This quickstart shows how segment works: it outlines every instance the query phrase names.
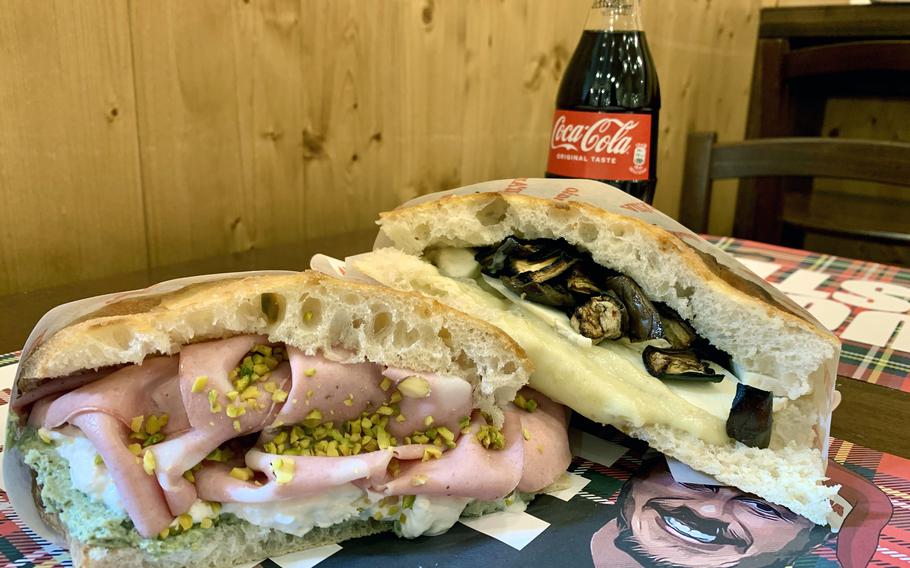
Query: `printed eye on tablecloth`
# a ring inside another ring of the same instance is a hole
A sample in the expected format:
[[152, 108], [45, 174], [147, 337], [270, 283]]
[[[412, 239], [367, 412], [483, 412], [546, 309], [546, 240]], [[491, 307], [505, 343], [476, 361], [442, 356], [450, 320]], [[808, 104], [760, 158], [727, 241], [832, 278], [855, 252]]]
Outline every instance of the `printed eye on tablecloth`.
[[[579, 455], [569, 468], [570, 487], [551, 495], [541, 495], [523, 512], [503, 512], [459, 523], [444, 535], [407, 540], [389, 534], [366, 537], [261, 562], [262, 567], [302, 568], [311, 567], [479, 566], [515, 567], [552, 566], [802, 566], [901, 566], [910, 561], [910, 461], [836, 440], [831, 441], [829, 476], [843, 486], [836, 507], [843, 521], [838, 533], [813, 524], [772, 503], [732, 488], [675, 483], [665, 459], [642, 443], [584, 421], [576, 420], [573, 445]], [[4, 492], [0, 492], [0, 558], [7, 566], [48, 568], [71, 565], [66, 552], [34, 535], [15, 515]], [[17, 359], [15, 354], [0, 356], [0, 414], [5, 414]]]

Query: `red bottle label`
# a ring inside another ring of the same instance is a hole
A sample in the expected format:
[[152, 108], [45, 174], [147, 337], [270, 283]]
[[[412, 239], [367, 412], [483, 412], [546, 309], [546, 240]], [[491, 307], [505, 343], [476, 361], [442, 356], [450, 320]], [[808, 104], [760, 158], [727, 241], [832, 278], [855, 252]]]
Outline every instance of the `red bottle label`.
[[648, 180], [649, 166], [651, 122], [651, 115], [642, 114], [609, 113], [556, 110], [551, 134], [547, 173], [569, 177], [608, 180]]

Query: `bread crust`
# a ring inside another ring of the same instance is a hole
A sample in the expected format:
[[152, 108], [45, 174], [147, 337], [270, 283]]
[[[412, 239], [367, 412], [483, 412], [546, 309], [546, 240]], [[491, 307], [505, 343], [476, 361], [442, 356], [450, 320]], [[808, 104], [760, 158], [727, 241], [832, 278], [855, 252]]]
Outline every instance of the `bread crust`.
[[[551, 200], [528, 195], [482, 192], [462, 195], [453, 195], [380, 214], [381, 235], [407, 254], [418, 255], [428, 248], [451, 246], [487, 246], [513, 234], [526, 238], [563, 238], [573, 245], [590, 252], [594, 261], [633, 277], [652, 300], [664, 302], [678, 312], [704, 337], [733, 356], [749, 371], [758, 375], [745, 381], [753, 386], [795, 399], [818, 388], [834, 389], [823, 382], [819, 368], [837, 359], [840, 341], [798, 306], [782, 295], [773, 296], [761, 286], [720, 264], [714, 257], [700, 251], [676, 234], [635, 217], [614, 213], [584, 202]], [[734, 330], [741, 321], [764, 333], [768, 345], [748, 345], [750, 340], [761, 335]], [[806, 347], [801, 352], [795, 348], [798, 344]], [[729, 317], [731, 308], [735, 310], [735, 318]]]
[[[229, 310], [236, 305], [255, 308], [263, 293], [281, 294], [287, 303], [291, 294], [315, 295], [328, 289], [336, 296], [367, 304], [373, 303], [398, 309], [404, 314], [457, 324], [459, 332], [471, 327], [506, 358], [512, 358], [520, 375], [530, 375], [531, 364], [521, 347], [509, 336], [494, 326], [471, 317], [427, 297], [349, 280], [340, 280], [313, 270], [290, 275], [259, 276], [189, 285], [173, 292], [135, 297], [126, 295], [101, 309], [78, 318], [47, 338], [22, 361], [17, 384], [21, 392], [28, 392], [43, 382], [84, 370], [139, 362], [148, 355], [177, 353], [182, 345], [245, 333], [267, 333], [271, 340], [282, 341], [301, 349], [310, 349], [311, 345], [295, 343], [294, 339], [271, 336], [294, 316], [283, 306], [278, 322], [270, 323], [261, 313], [252, 313], [236, 323], [226, 315], [217, 313], [224, 321], [213, 326], [203, 326], [186, 319], [206, 310]], [[68, 355], [100, 340], [115, 348], [109, 355], [89, 366], [71, 364]], [[137, 336], [161, 331], [168, 337], [158, 337], [157, 345], [137, 351], [126, 348], [117, 349], [119, 343], [128, 343]], [[108, 332], [114, 332], [118, 337], [107, 337]], [[414, 370], [429, 371], [434, 369], [422, 368]], [[161, 325], [172, 326], [161, 330]]]
[[[771, 316], [779, 317], [835, 345], [840, 343], [828, 332], [819, 328], [791, 307], [778, 301], [754, 283], [730, 271], [712, 259], [707, 258], [676, 235], [660, 227], [646, 223], [638, 218], [616, 214], [583, 202], [571, 201], [557, 201], [526, 195], [492, 193], [477, 193], [466, 195], [454, 195], [413, 206], [380, 213], [379, 225], [383, 227], [393, 223], [402, 223], [413, 226], [411, 220], [428, 212], [441, 216], [452, 214], [452, 209], [476, 206], [489, 207], [491, 200], [503, 200], [511, 207], [534, 208], [544, 210], [546, 215], [554, 215], [561, 212], [584, 215], [596, 219], [607, 228], [618, 221], [634, 225], [637, 230], [648, 235], [662, 252], [680, 256], [683, 262], [703, 280], [717, 287], [740, 303], [762, 307]], [[423, 242], [424, 249], [434, 246], [435, 242]], [[489, 243], [471, 243], [475, 246], [493, 244]], [[560, 238], [559, 234], [550, 238]]]

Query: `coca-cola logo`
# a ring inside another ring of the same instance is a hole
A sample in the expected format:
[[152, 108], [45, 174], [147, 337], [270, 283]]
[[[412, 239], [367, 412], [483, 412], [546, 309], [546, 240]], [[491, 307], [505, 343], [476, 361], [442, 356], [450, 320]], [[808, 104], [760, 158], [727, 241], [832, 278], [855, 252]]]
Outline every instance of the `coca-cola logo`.
[[550, 146], [553, 150], [562, 149], [585, 153], [624, 155], [630, 151], [633, 139], [630, 133], [640, 124], [636, 119], [624, 120], [608, 117], [600, 119], [589, 125], [569, 123], [565, 115], [560, 115], [554, 123], [551, 138]]

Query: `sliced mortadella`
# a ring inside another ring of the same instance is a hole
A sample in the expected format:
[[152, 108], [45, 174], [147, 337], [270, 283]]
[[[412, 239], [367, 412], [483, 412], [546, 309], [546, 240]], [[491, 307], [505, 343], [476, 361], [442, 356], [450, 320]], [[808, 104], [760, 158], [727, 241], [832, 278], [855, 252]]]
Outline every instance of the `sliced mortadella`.
[[187, 512], [195, 501], [197, 494], [195, 486], [183, 477], [184, 473], [200, 462], [212, 451], [226, 441], [232, 438], [234, 434], [222, 433], [211, 430], [191, 429], [186, 432], [153, 446], [152, 450], [156, 458], [156, 474], [160, 485], [165, 494], [171, 513], [176, 516]]
[[469, 434], [461, 436], [455, 448], [444, 453], [440, 458], [427, 461], [409, 461], [400, 463], [400, 474], [390, 481], [373, 489], [388, 495], [400, 495], [417, 494], [465, 497], [488, 500], [504, 497], [517, 487], [522, 477], [523, 447], [520, 421], [513, 414], [506, 414], [502, 430], [506, 443], [502, 450], [485, 449], [475, 436], [485, 422], [478, 412], [472, 418]]
[[181, 395], [179, 373], [175, 375], [166, 379], [153, 386], [150, 396], [156, 410], [155, 415], [167, 414], [169, 418], [167, 423], [162, 430], [165, 436], [191, 428]]
[[[235, 389], [228, 375], [230, 371], [237, 367], [241, 360], [255, 345], [267, 343], [267, 336], [243, 335], [225, 339], [194, 344], [183, 347], [180, 356], [179, 370], [181, 395], [191, 426], [200, 429], [209, 429], [214, 427], [211, 423], [220, 424], [219, 428], [232, 424], [233, 419], [226, 416], [225, 410], [229, 401], [226, 394]], [[215, 402], [220, 406], [222, 412], [212, 412], [208, 395], [213, 389], [217, 394]], [[193, 388], [200, 377], [205, 377], [204, 388], [194, 393]], [[271, 408], [272, 402], [263, 390], [260, 400], [267, 403], [265, 408]], [[244, 414], [242, 422], [257, 422]], [[262, 416], [260, 412], [254, 412], [258, 418]]]
[[[237, 366], [244, 355], [257, 344], [266, 343], [267, 337], [247, 335], [186, 346], [180, 355], [179, 391], [182, 396], [182, 405], [186, 410], [188, 430], [151, 447], [156, 457], [156, 473], [172, 513], [178, 515], [187, 512], [196, 498], [196, 488], [182, 476], [224, 442], [241, 435], [261, 430], [274, 419], [279, 407], [260, 383], [255, 406], [245, 408], [243, 414], [235, 417], [227, 416], [227, 393], [234, 388], [227, 374]], [[290, 380], [290, 364], [282, 363], [272, 371], [269, 380], [283, 388]], [[193, 393], [193, 385], [200, 376], [206, 376], [205, 388]], [[208, 394], [212, 389], [217, 393], [216, 402], [220, 408], [214, 413]]]
[[170, 524], [173, 519], [161, 489], [155, 477], [147, 474], [144, 470], [141, 459], [131, 453], [127, 447], [129, 429], [117, 419], [104, 412], [83, 412], [72, 418], [72, 423], [84, 433], [101, 456], [110, 473], [125, 508], [137, 530], [143, 536], [149, 538], [157, 535]]
[[404, 422], [390, 421], [388, 425], [389, 432], [400, 440], [404, 437], [428, 428], [424, 421], [427, 416], [433, 416], [433, 427], [445, 426], [456, 435], [460, 428], [459, 422], [464, 417], [471, 415], [473, 407], [471, 384], [461, 378], [441, 375], [433, 373], [423, 373], [389, 367], [382, 374], [392, 380], [396, 385], [406, 378], [416, 375], [425, 379], [429, 386], [429, 394], [425, 397], [413, 398], [404, 396], [399, 403], [400, 412], [405, 418]]
[[11, 402], [11, 408], [19, 414], [27, 405], [51, 395], [72, 391], [97, 380], [113, 372], [110, 368], [96, 371], [87, 371], [72, 375], [44, 380], [35, 388], [26, 392], [20, 392], [15, 400]]
[[[154, 399], [150, 395], [156, 388], [176, 375], [178, 368], [178, 356], [156, 357], [147, 359], [140, 365], [132, 365], [115, 371], [103, 378], [88, 384], [57, 398], [48, 409], [44, 425], [49, 428], [56, 428], [66, 422], [72, 422], [73, 417], [79, 413], [100, 411], [116, 418], [125, 426], [129, 426], [132, 418], [139, 415], [162, 414]], [[179, 405], [170, 405], [168, 409], [178, 412], [174, 419], [177, 423], [181, 422]]]
[[[283, 456], [252, 450], [246, 454], [247, 467], [262, 472], [269, 478], [266, 483], [258, 485], [252, 481], [243, 481], [229, 476], [231, 467], [220, 463], [206, 463], [196, 474], [196, 486], [201, 499], [222, 502], [261, 503], [291, 499], [363, 479], [383, 478], [387, 467], [394, 454], [391, 448], [347, 457]], [[279, 458], [294, 462], [293, 477], [290, 482], [282, 484], [277, 481], [273, 472], [272, 463]]]
[[537, 492], [553, 483], [565, 472], [571, 461], [572, 456], [568, 441], [567, 424], [567, 413], [565, 407], [556, 403], [539, 392], [526, 388], [519, 391], [525, 398], [535, 400], [539, 407], [532, 413], [511, 405], [505, 410], [507, 415], [514, 416], [520, 421], [525, 438], [524, 445], [523, 472], [518, 488], [522, 492]]
[[[320, 355], [310, 356], [295, 348], [289, 346], [288, 353], [292, 370], [292, 384], [285, 404], [276, 418], [276, 422], [282, 425], [295, 424], [303, 421], [312, 410], [319, 410], [324, 420], [338, 423], [355, 418], [365, 410], [379, 408], [390, 395], [378, 386], [382, 378], [380, 366], [372, 363], [357, 363], [345, 364], [331, 361]], [[350, 399], [350, 405], [344, 402]]]
[[62, 395], [57, 394], [53, 394], [39, 400], [33, 405], [27, 421], [27, 425], [37, 429], [46, 425], [47, 416], [49, 409], [54, 401]]

